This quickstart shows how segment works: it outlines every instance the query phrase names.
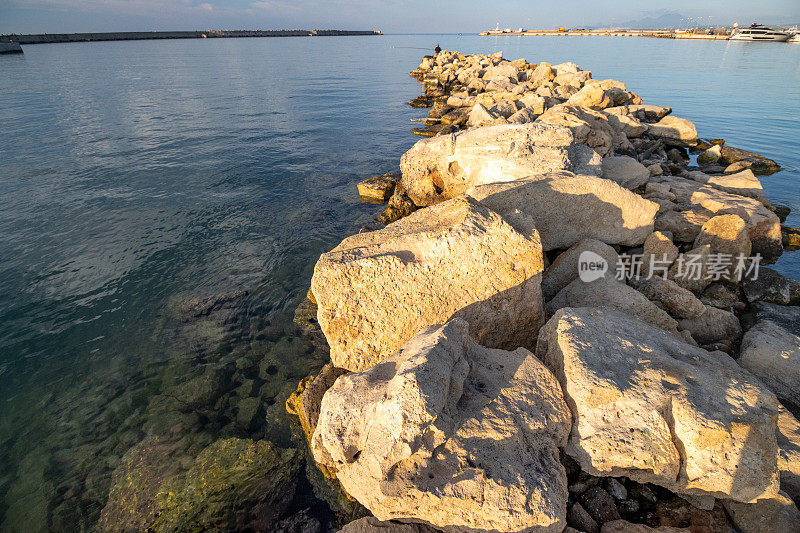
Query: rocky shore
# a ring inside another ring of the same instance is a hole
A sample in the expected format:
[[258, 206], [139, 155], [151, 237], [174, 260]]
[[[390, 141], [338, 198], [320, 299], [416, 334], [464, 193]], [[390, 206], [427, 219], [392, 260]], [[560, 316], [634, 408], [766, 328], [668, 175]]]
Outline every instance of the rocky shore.
[[338, 515], [342, 532], [693, 532], [783, 533], [800, 530], [800, 409], [800, 284], [765, 266], [796, 245], [798, 230], [781, 226], [789, 209], [768, 202], [758, 177], [781, 170], [776, 162], [717, 140], [700, 138], [692, 121], [672, 115], [671, 108], [647, 103], [617, 80], [597, 80], [573, 63], [554, 65], [445, 51], [425, 58], [411, 74], [423, 83], [426, 91], [410, 105], [431, 110], [418, 134], [425, 137], [401, 157], [400, 170], [359, 183], [360, 194], [387, 203], [378, 224], [348, 238], [317, 261], [308, 297], [297, 314], [308, 330], [321, 331], [331, 359], [319, 374], [304, 379], [286, 407], [299, 418], [318, 477], [308, 476], [332, 500], [356, 504]]

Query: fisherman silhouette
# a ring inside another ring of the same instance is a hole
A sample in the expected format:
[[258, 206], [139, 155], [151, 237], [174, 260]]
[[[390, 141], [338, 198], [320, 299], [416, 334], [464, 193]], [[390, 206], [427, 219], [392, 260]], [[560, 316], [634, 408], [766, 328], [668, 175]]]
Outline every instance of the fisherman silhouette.
[[442, 49], [441, 48], [439, 44], [437, 44], [434, 50], [436, 54], [440, 53]]

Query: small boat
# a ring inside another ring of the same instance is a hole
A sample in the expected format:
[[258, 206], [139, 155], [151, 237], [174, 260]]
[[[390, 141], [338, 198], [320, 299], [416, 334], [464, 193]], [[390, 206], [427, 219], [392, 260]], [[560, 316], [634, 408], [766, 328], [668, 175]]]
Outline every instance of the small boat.
[[0, 54], [24, 53], [19, 43], [15, 41], [10, 40], [6, 42], [0, 42]]
[[792, 34], [792, 37], [786, 42], [796, 43], [800, 43], [800, 29], [796, 26], [793, 27], [788, 29], [787, 32], [791, 34]]
[[736, 30], [731, 36], [729, 40], [752, 41], [786, 42], [793, 36], [790, 33], [776, 30], [754, 23], [750, 27]]

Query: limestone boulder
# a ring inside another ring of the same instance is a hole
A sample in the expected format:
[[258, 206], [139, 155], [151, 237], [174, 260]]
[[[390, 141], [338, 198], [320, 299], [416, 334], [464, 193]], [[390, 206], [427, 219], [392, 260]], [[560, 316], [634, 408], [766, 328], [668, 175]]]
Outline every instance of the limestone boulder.
[[[549, 301], [560, 291], [579, 277], [580, 268], [587, 272], [591, 270], [599, 276], [606, 277], [614, 277], [619, 257], [616, 251], [610, 246], [595, 239], [583, 239], [559, 255], [549, 267], [544, 271], [541, 284], [544, 301]], [[598, 266], [593, 265], [587, 263], [594, 263]]]
[[611, 157], [605, 157], [602, 162], [602, 177], [614, 181], [627, 189], [635, 189], [647, 183], [650, 178], [650, 174], [649, 170], [635, 159], [627, 156], [613, 156]]
[[664, 311], [635, 289], [613, 278], [603, 278], [586, 283], [580, 279], [575, 280], [562, 290], [545, 305], [548, 316], [552, 316], [560, 309], [570, 307], [588, 307], [610, 309], [619, 311], [676, 335], [678, 323]]
[[702, 226], [713, 214], [702, 209], [693, 210], [689, 209], [681, 211], [670, 209], [660, 213], [655, 221], [655, 229], [664, 232], [668, 232], [672, 234], [676, 242], [693, 243], [699, 233]]
[[641, 277], [657, 277], [666, 278], [668, 274], [669, 269], [679, 256], [679, 249], [672, 241], [670, 232], [655, 231], [645, 239], [643, 246], [641, 265]]
[[738, 215], [745, 221], [752, 245], [752, 254], [760, 253], [767, 261], [777, 259], [783, 252], [780, 222], [776, 214], [767, 208], [759, 201], [755, 199], [725, 192], [708, 185], [702, 185], [694, 181], [681, 178], [673, 177], [665, 181], [670, 187], [670, 192], [676, 195], [676, 201], [681, 204], [692, 205], [690, 209], [697, 217], [730, 214]]
[[[745, 335], [742, 341], [741, 354], [738, 360], [739, 364], [751, 372], [764, 382], [778, 397], [796, 405], [800, 404], [800, 331], [789, 329], [771, 320], [759, 320]], [[795, 314], [800, 308], [794, 308]]]
[[452, 135], [423, 139], [401, 157], [402, 179], [398, 187], [418, 206], [427, 206], [456, 196], [472, 186], [511, 180], [558, 171], [571, 171], [587, 174], [600, 174], [600, 157], [592, 150], [576, 140], [570, 129], [546, 124], [531, 123], [502, 125], [472, 129]]
[[467, 322], [456, 318], [443, 326], [429, 327], [410, 340], [396, 353], [368, 371], [341, 376], [323, 398], [320, 418], [311, 446], [315, 459], [335, 472], [344, 489], [381, 520], [414, 520], [451, 532], [523, 531], [560, 533], [566, 525], [567, 478], [557, 449], [566, 442], [571, 417], [555, 377], [527, 350], [520, 348], [512, 352], [484, 348], [469, 338]]
[[771, 268], [765, 267], [760, 267], [757, 273], [749, 276], [745, 276], [742, 282], [742, 287], [744, 291], [746, 299], [750, 302], [763, 302], [781, 305], [800, 305], [800, 283], [779, 273]]
[[472, 108], [468, 116], [467, 122], [468, 126], [475, 127], [491, 124], [500, 117], [498, 115], [492, 112], [483, 105], [484, 104], [477, 103]]
[[392, 354], [424, 327], [459, 316], [471, 323], [472, 333], [479, 342], [492, 347], [533, 346], [537, 330], [542, 320], [541, 277], [543, 258], [539, 235], [531, 228], [523, 236], [497, 214], [463, 196], [424, 210], [420, 210], [380, 230], [350, 236], [331, 251], [322, 255], [315, 267], [311, 285], [318, 307], [318, 322], [328, 341], [333, 365], [353, 371], [362, 371]]
[[595, 476], [625, 476], [641, 483], [653, 483], [678, 493], [748, 502], [777, 495], [778, 487], [776, 427], [779, 407], [775, 396], [725, 354], [707, 351], [687, 344], [664, 331], [620, 312], [608, 309], [566, 308], [556, 313], [540, 331], [536, 354], [560, 381], [573, 416], [573, 425], [565, 452], [577, 460], [583, 471]]
[[722, 341], [728, 341], [733, 344], [742, 336], [742, 328], [737, 318], [732, 312], [709, 306], [705, 306], [705, 311], [696, 317], [683, 319], [679, 323], [679, 327], [683, 330], [689, 331], [694, 339], [701, 345], [710, 345]]
[[698, 171], [690, 172], [689, 177], [697, 182], [709, 185], [722, 191], [737, 195], [750, 197], [758, 200], [763, 203], [765, 199], [763, 188], [760, 181], [750, 169], [746, 169], [740, 172], [731, 174], [711, 175]]
[[779, 448], [778, 463], [778, 469], [780, 473], [780, 489], [796, 502], [800, 500], [800, 422], [781, 404], [779, 412], [778, 427], [776, 435]]
[[516, 228], [524, 234], [536, 229], [540, 234], [544, 250], [567, 248], [586, 238], [596, 239], [607, 244], [640, 245], [652, 231], [658, 205], [643, 198], [611, 181], [591, 176], [565, 174], [547, 174], [537, 178], [478, 186], [468, 190], [467, 194], [475, 198], [483, 205], [502, 215]]
[[604, 112], [615, 115], [632, 115], [641, 117], [641, 120], [657, 121], [671, 114], [672, 108], [646, 104], [631, 104], [629, 105], [612, 107], [604, 110]]
[[535, 89], [552, 81], [555, 79], [556, 74], [551, 64], [544, 62], [538, 64], [536, 68], [528, 74], [528, 81], [532, 83], [532, 88]]
[[711, 254], [717, 254], [715, 270], [712, 275], [720, 274], [719, 279], [740, 281], [747, 269], [746, 262], [751, 253], [752, 245], [745, 222], [740, 216], [733, 214], [712, 216], [702, 227], [694, 243], [695, 248], [709, 245]]
[[702, 246], [696, 247], [680, 256], [678, 258], [669, 269], [668, 278], [684, 288], [696, 294], [700, 294], [713, 280], [710, 272], [711, 254], [710, 246], [706, 244]]
[[648, 133], [654, 136], [662, 138], [670, 142], [687, 146], [695, 146], [698, 142], [697, 130], [694, 124], [689, 120], [672, 116], [665, 116], [664, 118], [649, 126]]
[[610, 154], [615, 150], [626, 151], [632, 150], [632, 146], [626, 135], [614, 129], [609, 123], [607, 115], [587, 107], [578, 106], [567, 103], [554, 106], [548, 109], [538, 118], [536, 122], [568, 127], [573, 133], [576, 140], [588, 146], [604, 157]]
[[393, 195], [397, 181], [399, 181], [401, 174], [397, 172], [393, 172], [379, 176], [373, 177], [358, 183], [357, 186], [359, 196], [374, 199], [381, 201], [386, 201]]
[[582, 89], [572, 96], [567, 102], [570, 105], [585, 107], [598, 110], [625, 104], [630, 100], [630, 94], [625, 91], [625, 85], [614, 80], [588, 80]]
[[672, 316], [684, 319], [695, 319], [706, 312], [706, 307], [693, 293], [681, 287], [673, 281], [656, 276], [649, 278], [633, 278], [630, 282], [633, 287]]
[[609, 123], [611, 127], [631, 138], [636, 138], [641, 136], [648, 130], [648, 126], [637, 118], [628, 114], [612, 114], [606, 113]]
[[797, 531], [800, 524], [800, 512], [795, 504], [783, 491], [774, 497], [760, 499], [754, 503], [743, 503], [732, 501], [724, 501], [723, 503], [737, 530], [741, 533], [785, 533]]

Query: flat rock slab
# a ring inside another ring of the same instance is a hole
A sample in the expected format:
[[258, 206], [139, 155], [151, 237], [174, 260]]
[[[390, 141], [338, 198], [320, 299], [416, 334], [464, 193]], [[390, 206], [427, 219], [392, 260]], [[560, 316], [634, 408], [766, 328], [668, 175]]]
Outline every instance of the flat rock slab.
[[468, 190], [467, 194], [475, 198], [483, 205], [503, 215], [515, 228], [526, 234], [536, 229], [541, 237], [543, 249], [547, 251], [560, 248], [567, 248], [586, 238], [596, 239], [607, 244], [640, 245], [652, 232], [658, 205], [620, 186], [612, 181], [591, 176], [561, 173], [544, 175], [537, 178], [478, 186]]
[[418, 206], [428, 206], [456, 196], [472, 186], [510, 180], [562, 170], [593, 174], [601, 174], [600, 157], [593, 150], [578, 142], [568, 128], [546, 124], [531, 123], [501, 125], [477, 128], [451, 135], [442, 136], [419, 142], [401, 157], [402, 180], [399, 187]]
[[467, 197], [461, 197], [414, 213], [380, 230], [350, 236], [333, 250], [321, 256], [313, 272], [312, 291], [318, 304], [318, 322], [329, 343], [333, 366], [359, 372], [388, 357], [422, 329], [430, 325], [443, 323], [455, 316], [464, 318], [470, 323], [472, 335], [482, 344], [499, 348], [533, 347], [543, 315], [540, 281], [543, 268], [542, 248], [536, 232], [521, 234], [498, 215]]
[[565, 308], [555, 314], [541, 330], [537, 350], [538, 356], [558, 377], [573, 415], [573, 426], [565, 452], [578, 461], [584, 471], [596, 476], [628, 477], [642, 483], [654, 483], [679, 493], [732, 499], [745, 502], [777, 495], [778, 487], [776, 430], [778, 406], [775, 396], [725, 354], [706, 351], [682, 342], [664, 331], [616, 311], [585, 308]]
[[467, 322], [457, 318], [442, 326], [428, 328], [409, 341], [400, 351], [365, 372], [341, 376], [323, 397], [321, 413], [311, 446], [315, 459], [335, 472], [344, 489], [381, 520], [415, 520], [450, 532], [520, 531], [561, 533], [566, 524], [567, 479], [557, 448], [565, 444], [571, 418], [556, 378], [528, 351], [522, 348], [512, 352], [484, 348], [469, 338]]
[[393, 194], [396, 184], [402, 176], [399, 172], [393, 172], [378, 176], [373, 177], [356, 184], [360, 197], [370, 198], [382, 201], [387, 201]]

